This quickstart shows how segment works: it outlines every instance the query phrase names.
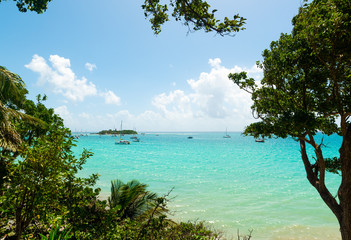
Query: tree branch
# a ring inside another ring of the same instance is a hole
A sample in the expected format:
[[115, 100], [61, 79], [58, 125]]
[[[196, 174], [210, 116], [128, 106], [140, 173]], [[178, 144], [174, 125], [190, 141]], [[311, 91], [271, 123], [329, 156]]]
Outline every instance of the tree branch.
[[316, 188], [317, 188], [317, 184], [318, 180], [317, 178], [318, 174], [315, 174], [314, 170], [313, 172], [313, 167], [310, 162], [307, 154], [305, 142], [304, 140], [300, 139], [300, 146], [301, 154], [305, 169], [307, 176], [308, 181], [309, 179], [310, 184]]
[[[340, 206], [325, 185], [324, 180], [324, 175], [321, 171], [320, 174], [320, 179], [318, 179], [318, 171], [321, 169], [315, 168], [315, 171], [313, 171], [313, 167], [310, 162], [307, 155], [305, 143], [303, 140], [300, 140], [300, 146], [302, 158], [305, 168], [307, 174], [307, 178], [311, 184], [318, 192], [323, 200], [336, 216], [338, 219], [341, 215], [341, 208]], [[317, 155], [317, 161], [320, 161], [319, 157], [323, 157]], [[324, 173], [325, 171], [325, 167], [324, 158], [322, 161], [324, 164]], [[321, 162], [319, 162], [317, 167], [321, 167]]]
[[[211, 25], [207, 23], [206, 18], [203, 17], [196, 12], [191, 6], [187, 0], [184, 0], [184, 4], [190, 9], [192, 13], [196, 15], [197, 19], [199, 19], [203, 24], [205, 26], [211, 29], [216, 32], [222, 36], [224, 36], [224, 34], [218, 29], [213, 26], [211, 26]], [[187, 20], [195, 24], [196, 26], [196, 21], [192, 20], [192, 18], [190, 18]], [[186, 18], [186, 15], [185, 16]]]

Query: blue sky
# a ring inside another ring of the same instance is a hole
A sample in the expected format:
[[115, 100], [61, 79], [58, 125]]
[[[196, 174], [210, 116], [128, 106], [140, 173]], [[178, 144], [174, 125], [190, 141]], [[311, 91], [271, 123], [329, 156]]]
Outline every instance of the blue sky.
[[137, 131], [226, 131], [242, 131], [244, 126], [254, 121], [250, 110], [251, 102], [250, 97], [227, 79], [228, 72], [248, 71], [250, 76], [258, 80], [262, 77], [262, 72], [255, 67], [256, 60], [261, 60], [261, 52], [269, 46], [270, 42], [278, 39], [281, 33], [288, 33], [292, 30], [291, 21], [292, 17], [297, 14], [301, 1], [283, 0], [269, 0], [265, 1], [253, 0], [240, 1], [226, 0], [209, 1], [212, 8], [216, 8], [220, 17], [230, 17], [237, 13], [247, 19], [246, 30], [237, 33], [235, 37], [224, 37], [200, 31], [188, 34], [187, 28], [179, 22], [172, 21], [164, 25], [160, 34], [154, 35], [141, 9], [142, 1], [90, 0], [53, 0], [44, 14], [29, 13], [19, 13], [14, 2], [9, 0], [0, 3], [1, 38], [0, 43], [0, 64], [20, 75], [26, 84], [30, 99], [35, 99], [36, 94], [44, 94], [48, 96], [47, 106], [53, 108], [65, 121], [65, 125], [75, 131], [96, 131], [118, 127], [123, 119], [123, 129], [137, 129]]

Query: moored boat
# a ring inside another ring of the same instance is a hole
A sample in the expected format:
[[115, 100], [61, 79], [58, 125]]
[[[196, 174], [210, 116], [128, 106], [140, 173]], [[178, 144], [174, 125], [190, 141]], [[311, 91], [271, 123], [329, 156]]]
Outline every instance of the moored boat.
[[227, 129], [226, 127], [226, 134], [222, 137], [225, 138], [231, 138], [231, 136], [229, 134], [228, 136]]
[[122, 120], [121, 123], [120, 131], [117, 137], [115, 144], [120, 145], [129, 145], [130, 143], [130, 141], [126, 140], [124, 140], [121, 138], [122, 134]]

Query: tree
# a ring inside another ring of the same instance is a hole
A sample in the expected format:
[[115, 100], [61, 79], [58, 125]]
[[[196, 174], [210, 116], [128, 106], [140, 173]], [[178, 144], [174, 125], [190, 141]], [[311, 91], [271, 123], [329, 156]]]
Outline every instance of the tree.
[[[206, 32], [215, 32], [222, 36], [225, 35], [231, 35], [234, 33], [245, 29], [244, 26], [246, 19], [236, 14], [234, 15], [232, 20], [226, 17], [222, 22], [215, 17], [216, 9], [210, 10], [210, 6], [206, 1], [198, 0], [169, 0], [169, 4], [160, 4], [160, 0], [145, 0], [143, 5], [141, 6], [144, 11], [145, 17], [150, 19], [151, 27], [155, 34], [159, 34], [161, 31], [161, 25], [170, 20], [169, 17], [169, 8], [173, 8], [171, 15], [176, 21], [182, 21], [184, 25], [188, 27], [189, 31], [202, 29]], [[33, 11], [40, 14], [46, 11], [48, 5], [51, 0], [14, 0], [20, 12]], [[5, 0], [0, 0], [0, 2]], [[193, 27], [189, 26], [193, 25]]]
[[[160, 4], [160, 0], [145, 0], [143, 6], [145, 18], [151, 16], [150, 21], [154, 33], [157, 34], [161, 32], [161, 25], [170, 20], [168, 15], [169, 7], [173, 8], [172, 17], [174, 17], [176, 21], [182, 21], [184, 25], [188, 27], [189, 31], [194, 30], [194, 31], [202, 29], [206, 32], [215, 32], [221, 35], [229, 35], [244, 29], [243, 25], [245, 24], [245, 18], [239, 16], [238, 14], [234, 15], [232, 20], [226, 17], [225, 17], [222, 23], [215, 17], [216, 9], [210, 11], [210, 5], [206, 1], [198, 0], [170, 0], [169, 4]], [[189, 26], [193, 24], [193, 28]]]
[[[21, 159], [17, 159], [17, 163], [13, 163], [9, 168], [8, 180], [4, 185], [2, 189], [3, 193], [0, 206], [2, 213], [6, 219], [10, 219], [14, 218], [16, 228], [15, 233], [16, 239], [21, 239], [24, 231], [31, 225], [40, 222], [39, 227], [46, 226], [56, 217], [68, 209], [66, 205], [61, 203], [62, 199], [66, 199], [66, 195], [70, 189], [65, 186], [72, 183], [78, 185], [74, 176], [82, 167], [86, 160], [92, 153], [84, 151], [79, 159], [75, 158], [71, 149], [73, 145], [73, 137], [71, 137], [69, 130], [63, 127], [62, 119], [57, 118], [55, 122], [51, 125], [46, 134], [37, 138], [29, 145], [22, 145], [20, 152]], [[96, 178], [92, 178], [90, 185], [95, 183]]]
[[0, 147], [4, 149], [8, 149], [15, 150], [17, 146], [21, 143], [21, 139], [19, 135], [15, 129], [13, 120], [16, 119], [26, 118], [27, 116], [18, 111], [23, 102], [24, 96], [27, 92], [23, 81], [18, 75], [11, 72], [4, 67], [0, 66], [0, 129]]
[[[147, 186], [146, 184], [143, 184], [136, 180], [129, 181], [126, 184], [119, 180], [115, 180], [111, 182], [111, 195], [108, 199], [110, 209], [115, 209], [117, 214], [121, 219], [130, 218], [136, 218], [141, 216], [147, 213], [157, 205], [158, 198], [156, 193], [153, 193], [146, 190]], [[166, 210], [164, 209], [159, 209], [158, 213]]]
[[[19, 11], [23, 12], [27, 12], [27, 10], [33, 11], [39, 13], [37, 14], [42, 13], [47, 10], [47, 6], [50, 1], [51, 3], [51, 0], [12, 0], [15, 1]], [[2, 1], [7, 1], [5, 0], [0, 0], [0, 4], [1, 2]]]
[[[351, 2], [344, 0], [316, 0], [309, 4], [305, 4], [293, 20], [294, 27], [291, 35], [283, 34], [279, 40], [271, 43], [270, 49], [263, 52], [263, 62], [258, 65], [264, 69], [264, 77], [259, 88], [253, 78], [248, 78], [245, 72], [229, 75], [229, 78], [241, 88], [252, 94], [253, 105], [252, 110], [261, 121], [250, 125], [243, 131], [246, 135], [270, 137], [275, 136], [283, 138], [292, 137], [300, 144], [301, 156], [309, 182], [316, 189], [323, 200], [335, 215], [339, 222], [342, 240], [351, 240], [351, 125], [350, 121], [351, 107]], [[327, 160], [323, 155], [323, 140], [317, 141], [316, 136], [319, 131], [326, 135], [339, 134], [342, 138], [342, 143], [339, 150], [339, 156]], [[341, 174], [342, 179], [337, 198], [333, 196], [325, 183], [326, 174], [327, 170]], [[310, 145], [314, 150], [315, 156], [311, 160], [305, 146]]]
[[[97, 216], [93, 213], [91, 217], [84, 216], [88, 211], [96, 213], [91, 208], [101, 207], [97, 199], [99, 191], [91, 188], [97, 180], [97, 175], [93, 175], [87, 178], [76, 178], [76, 173], [81, 169], [87, 158], [91, 156], [90, 152], [84, 150], [80, 158], [76, 158], [71, 149], [74, 145], [74, 141], [70, 131], [63, 124], [63, 119], [54, 114], [54, 110], [46, 108], [43, 102], [46, 98], [38, 95], [36, 105], [32, 100], [21, 99], [21, 113], [37, 120], [36, 122], [16, 121], [11, 121], [14, 129], [21, 139], [21, 144], [15, 150], [1, 149], [0, 154], [1, 171], [0, 198], [0, 217], [1, 233], [14, 235], [17, 239], [21, 239], [28, 229], [34, 235], [39, 232], [44, 233], [57, 218], [62, 218], [68, 223], [72, 223], [75, 231], [85, 230], [82, 223], [90, 222]], [[15, 222], [15, 230], [12, 229], [11, 220]]]

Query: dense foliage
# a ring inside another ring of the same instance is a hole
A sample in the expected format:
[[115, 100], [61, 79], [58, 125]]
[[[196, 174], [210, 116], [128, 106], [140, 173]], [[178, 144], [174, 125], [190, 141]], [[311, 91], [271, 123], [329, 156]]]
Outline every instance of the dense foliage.
[[20, 121], [25, 122], [37, 122], [34, 118], [19, 111], [23, 106], [25, 97], [24, 97], [27, 92], [25, 85], [21, 78], [17, 75], [8, 70], [4, 67], [0, 66], [0, 147], [8, 149], [14, 150], [18, 147], [21, 142], [21, 139], [15, 128], [15, 123]]
[[[188, 29], [190, 31], [204, 30], [206, 32], [214, 32], [222, 36], [225, 35], [231, 35], [234, 33], [245, 29], [244, 26], [246, 19], [238, 15], [240, 14], [235, 14], [232, 19], [225, 17], [222, 22], [215, 17], [216, 9], [210, 10], [210, 6], [206, 1], [198, 0], [169, 0], [169, 3], [160, 3], [160, 0], [145, 0], [141, 7], [144, 11], [145, 17], [150, 19], [151, 27], [155, 34], [159, 34], [161, 31], [161, 27], [165, 22], [169, 21], [169, 13], [177, 21], [181, 21]], [[14, 0], [20, 12], [34, 11], [39, 14], [45, 12], [50, 1], [52, 0]], [[5, 0], [0, 0], [0, 2]]]
[[[299, 13], [293, 20], [294, 27], [291, 34], [282, 34], [279, 40], [272, 42], [270, 48], [263, 52], [264, 61], [258, 65], [264, 70], [264, 76], [259, 87], [253, 79], [247, 78], [246, 72], [230, 74], [229, 78], [240, 87], [252, 95], [253, 104], [252, 109], [256, 117], [261, 120], [248, 126], [244, 131], [246, 135], [270, 137], [293, 137], [300, 145], [301, 155], [309, 182], [318, 192], [323, 200], [336, 216], [339, 222], [342, 240], [351, 240], [351, 125], [350, 121], [351, 111], [351, 3], [347, 0], [316, 0], [301, 7]], [[343, 140], [339, 151], [340, 155], [330, 159], [323, 156], [323, 139], [319, 142], [315, 139], [318, 132], [328, 135], [339, 134]], [[342, 181], [336, 197], [331, 193], [326, 185], [326, 171], [340, 174]], [[314, 149], [315, 155], [311, 160], [306, 145], [310, 145]]]
[[244, 29], [244, 26], [246, 19], [235, 14], [232, 19], [225, 17], [222, 22], [215, 17], [216, 9], [210, 10], [210, 5], [206, 1], [198, 0], [170, 0], [168, 4], [161, 4], [159, 0], [145, 0], [143, 6], [145, 17], [150, 18], [150, 23], [155, 34], [161, 33], [161, 27], [165, 22], [169, 21], [169, 9], [172, 9], [171, 16], [175, 18], [176, 21], [182, 21], [184, 25], [188, 27], [189, 31], [194, 31], [202, 29], [206, 32], [214, 32], [222, 35], [229, 35]]
[[118, 130], [114, 130], [108, 129], [110, 130], [103, 130], [97, 133], [98, 134], [103, 135], [107, 135], [107, 134], [112, 135], [123, 134], [121, 135], [127, 134], [125, 135], [130, 135], [139, 134], [136, 131], [132, 130], [121, 130], [123, 131]]
[[153, 213], [159, 215], [167, 211], [166, 209], [161, 206], [165, 198], [160, 198], [154, 193], [147, 191], [147, 185], [143, 184], [136, 180], [130, 181], [126, 184], [119, 180], [115, 180], [111, 182], [111, 195], [108, 199], [109, 208], [114, 210], [121, 219], [127, 219], [125, 218], [135, 219], [149, 212], [155, 211]]
[[[146, 185], [133, 180], [125, 184], [117, 180], [112, 183], [112, 192], [108, 202], [99, 199], [99, 189], [94, 189], [94, 185], [99, 176], [93, 175], [87, 178], [79, 178], [77, 174], [92, 153], [84, 150], [78, 158], [73, 154], [72, 149], [75, 145], [70, 130], [64, 127], [62, 119], [54, 114], [53, 109], [47, 109], [43, 103], [46, 98], [39, 95], [36, 103], [25, 98], [27, 91], [21, 77], [0, 66], [0, 235], [2, 239], [148, 239], [219, 239], [220, 235], [211, 231], [202, 223], [183, 223], [177, 224], [167, 218], [166, 211], [167, 196], [160, 197], [146, 190]], [[210, 6], [206, 1], [198, 0], [169, 0], [169, 4], [162, 4], [157, 0], [145, 0], [142, 6], [146, 18], [149, 18], [155, 35], [160, 33], [162, 25], [169, 20], [169, 8], [173, 8], [171, 15], [176, 21], [181, 21], [190, 31], [202, 29], [206, 32], [213, 32], [223, 35], [231, 34], [244, 29], [245, 19], [236, 14], [233, 19], [225, 18], [222, 22], [215, 17], [216, 10], [210, 10]], [[13, 0], [21, 12], [32, 11], [38, 13], [46, 12], [50, 0]], [[98, 134], [138, 134], [132, 130], [115, 131], [107, 130]]]
[[[73, 239], [85, 240], [108, 239], [219, 239], [220, 235], [210, 230], [202, 223], [176, 223], [167, 218], [167, 195], [160, 197], [147, 190], [147, 185], [134, 180], [124, 183], [119, 180], [112, 181], [111, 194], [107, 201], [99, 198], [100, 189], [93, 189], [98, 177], [96, 173], [86, 178], [77, 177], [78, 171], [82, 169], [88, 158], [92, 156], [91, 152], [83, 150], [78, 159], [71, 149], [76, 145], [69, 129], [65, 128], [62, 119], [54, 113], [53, 109], [46, 108], [44, 104], [46, 97], [38, 96], [36, 103], [25, 98], [26, 91], [20, 77], [3, 68], [1, 70], [10, 78], [0, 78], [0, 89], [10, 89], [14, 92], [21, 92], [21, 102], [13, 100], [16, 95], [10, 95], [2, 94], [0, 103], [2, 116], [9, 114], [22, 117], [1, 118], [3, 126], [11, 126], [11, 132], [20, 140], [13, 143], [0, 146], [0, 235], [2, 240], [15, 239]], [[32, 121], [21, 121], [25, 116]], [[3, 144], [9, 139], [1, 139]]]
[[[42, 13], [47, 10], [47, 6], [50, 1], [51, 3], [51, 0], [12, 0], [15, 1], [18, 8], [20, 12], [27, 12], [28, 10], [33, 11], [39, 14], [40, 13]], [[0, 4], [1, 2], [2, 1], [7, 1], [5, 0], [0, 0]]]

